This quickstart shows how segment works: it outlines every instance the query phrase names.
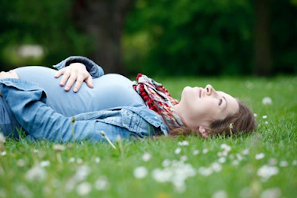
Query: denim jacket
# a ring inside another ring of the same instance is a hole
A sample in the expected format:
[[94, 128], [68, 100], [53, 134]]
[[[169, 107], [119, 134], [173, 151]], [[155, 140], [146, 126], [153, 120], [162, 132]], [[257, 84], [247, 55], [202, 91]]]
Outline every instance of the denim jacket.
[[[61, 115], [45, 104], [47, 98], [44, 90], [34, 83], [18, 79], [0, 79], [0, 88], [1, 92], [19, 123], [25, 130], [29, 139], [44, 139], [56, 142], [64, 142], [88, 140], [94, 143], [105, 139], [100, 132], [104, 131], [107, 137], [112, 141], [116, 141], [118, 135], [122, 138], [142, 138], [154, 135], [167, 135], [168, 128], [164, 123], [162, 117], [145, 106], [133, 107], [126, 106], [80, 114], [73, 117], [68, 117]], [[75, 62], [86, 61], [83, 62], [94, 78], [99, 77], [104, 74], [102, 68], [98, 66], [90, 60], [83, 57], [70, 57], [55, 66], [60, 69], [68, 65], [70, 60]]]

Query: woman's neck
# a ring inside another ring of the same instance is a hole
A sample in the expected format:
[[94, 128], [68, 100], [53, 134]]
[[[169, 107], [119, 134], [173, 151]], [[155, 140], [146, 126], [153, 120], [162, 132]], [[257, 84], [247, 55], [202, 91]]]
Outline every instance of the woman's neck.
[[175, 105], [174, 104], [173, 108], [184, 123], [186, 125], [190, 128], [195, 129], [196, 129], [200, 126], [207, 126], [209, 125], [209, 121], [201, 119], [199, 119], [196, 115], [192, 115], [182, 103], [180, 103]]
[[185, 113], [185, 111], [181, 103], [179, 103], [177, 104], [172, 107], [176, 112], [181, 119], [185, 125], [189, 126], [188, 120], [189, 120], [187, 113]]

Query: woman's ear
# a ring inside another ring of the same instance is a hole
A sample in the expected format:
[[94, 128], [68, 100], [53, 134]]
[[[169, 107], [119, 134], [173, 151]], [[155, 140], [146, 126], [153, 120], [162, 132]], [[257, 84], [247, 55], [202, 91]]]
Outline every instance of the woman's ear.
[[203, 138], [207, 138], [208, 137], [207, 133], [207, 129], [205, 127], [201, 126], [199, 126], [198, 130], [200, 134]]

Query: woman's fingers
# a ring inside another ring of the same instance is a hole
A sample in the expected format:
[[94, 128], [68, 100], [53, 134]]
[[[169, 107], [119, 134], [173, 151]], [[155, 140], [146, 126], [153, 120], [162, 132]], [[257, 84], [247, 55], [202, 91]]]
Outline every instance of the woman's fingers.
[[93, 84], [93, 80], [90, 74], [86, 79], [85, 77], [85, 81], [88, 86], [88, 87], [93, 88], [94, 88]]
[[65, 85], [64, 89], [65, 91], [69, 91], [74, 84], [75, 84], [73, 91], [76, 92], [80, 89], [84, 81], [85, 81], [88, 86], [88, 87], [93, 88], [93, 81], [91, 76], [86, 69], [85, 65], [84, 65], [80, 63], [73, 63], [69, 65], [69, 66], [62, 69], [57, 72], [56, 71], [55, 77], [57, 78], [61, 76], [62, 74], [62, 77], [60, 81], [60, 85], [63, 86]]
[[[78, 78], [76, 73], [71, 73], [68, 77], [67, 83], [66, 84], [64, 88], [65, 91], [69, 91], [73, 85], [76, 80], [77, 82]], [[63, 78], [65, 75], [64, 73], [64, 75]]]
[[[71, 71], [66, 70], [66, 67], [64, 71], [63, 69], [62, 76], [62, 77], [60, 81], [60, 85], [63, 86], [64, 86], [66, 82], [67, 82], [71, 75], [72, 75], [74, 74], [69, 72]], [[70, 89], [69, 87], [68, 91]]]
[[85, 81], [88, 87], [93, 88], [93, 82], [92, 78], [90, 74], [86, 75], [84, 75], [80, 73], [79, 73], [77, 77], [77, 78], [74, 89], [73, 90], [74, 92], [78, 92], [82, 85], [84, 81]]
[[78, 92], [81, 87], [84, 80], [84, 77], [82, 75], [78, 75], [78, 77], [77, 77], [73, 91], [76, 92]]
[[54, 77], [57, 78], [61, 76], [64, 72], [64, 70], [67, 68], [64, 68], [60, 70], [55, 73]]

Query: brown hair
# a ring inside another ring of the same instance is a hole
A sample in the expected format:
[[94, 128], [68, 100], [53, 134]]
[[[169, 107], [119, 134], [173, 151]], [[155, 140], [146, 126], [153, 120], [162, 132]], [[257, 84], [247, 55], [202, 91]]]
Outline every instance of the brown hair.
[[224, 133], [227, 136], [245, 134], [252, 132], [256, 130], [256, 122], [255, 117], [251, 109], [246, 105], [238, 101], [239, 107], [239, 111], [233, 115], [229, 116], [222, 120], [217, 120], [211, 123], [210, 126], [210, 134], [212, 135], [216, 135]]
[[[210, 128], [208, 131], [208, 135], [211, 136], [222, 135], [229, 136], [233, 135], [246, 134], [250, 132], [252, 132], [256, 130], [256, 121], [253, 113], [249, 107], [239, 101], [238, 100], [239, 107], [239, 111], [233, 115], [229, 116], [222, 120], [217, 120], [213, 122], [210, 124]], [[192, 135], [196, 136], [200, 135], [199, 131], [191, 129], [185, 125], [177, 128], [168, 127], [170, 128], [169, 136], [174, 137], [181, 136], [185, 136]]]

